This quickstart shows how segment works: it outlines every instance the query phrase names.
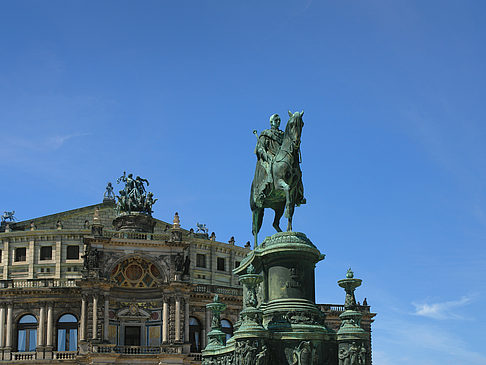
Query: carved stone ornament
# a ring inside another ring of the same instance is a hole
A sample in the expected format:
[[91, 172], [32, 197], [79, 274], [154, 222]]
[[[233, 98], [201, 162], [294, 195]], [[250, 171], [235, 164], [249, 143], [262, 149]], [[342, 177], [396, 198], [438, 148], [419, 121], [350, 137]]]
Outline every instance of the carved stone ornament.
[[310, 341], [302, 341], [295, 347], [286, 347], [285, 352], [287, 358], [288, 364], [295, 365], [318, 365], [322, 363], [319, 360], [319, 354], [315, 345]]
[[365, 344], [363, 343], [351, 342], [353, 343], [340, 343], [339, 346], [338, 359], [339, 357], [339, 365], [366, 365], [367, 351]]

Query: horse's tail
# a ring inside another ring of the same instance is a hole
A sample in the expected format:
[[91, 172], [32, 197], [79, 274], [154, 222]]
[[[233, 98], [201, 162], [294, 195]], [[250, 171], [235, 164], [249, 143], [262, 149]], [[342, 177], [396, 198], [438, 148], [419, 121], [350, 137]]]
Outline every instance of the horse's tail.
[[254, 181], [252, 181], [250, 195], [250, 205], [251, 211], [253, 211], [257, 209], [257, 207], [254, 194]]

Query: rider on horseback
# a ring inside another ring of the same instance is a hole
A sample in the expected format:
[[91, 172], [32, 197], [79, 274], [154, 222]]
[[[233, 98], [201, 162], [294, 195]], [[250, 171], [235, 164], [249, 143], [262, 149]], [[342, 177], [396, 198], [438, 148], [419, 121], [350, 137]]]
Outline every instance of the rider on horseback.
[[255, 150], [258, 160], [263, 168], [263, 171], [258, 171], [262, 174], [261, 178], [262, 184], [260, 185], [256, 197], [262, 203], [266, 196], [271, 189], [272, 179], [272, 175], [271, 170], [273, 161], [282, 144], [284, 132], [279, 129], [281, 120], [278, 114], [273, 114], [270, 118], [270, 122], [271, 128], [263, 131], [258, 138], [257, 144]]
[[[262, 131], [258, 139], [255, 151], [257, 158], [257, 168], [256, 175], [260, 175], [257, 180], [262, 182], [258, 187], [255, 195], [257, 202], [262, 204], [265, 199], [271, 191], [273, 182], [272, 171], [273, 162], [282, 144], [283, 140], [284, 132], [279, 129], [281, 120], [278, 114], [273, 114], [270, 118], [270, 122], [271, 128]], [[303, 195], [303, 184], [300, 182], [298, 190], [300, 194], [298, 205], [307, 203]]]
[[289, 113], [289, 120], [283, 133], [279, 128], [281, 118], [275, 113], [270, 118], [271, 128], [263, 131], [258, 137], [257, 131], [253, 131], [258, 139], [255, 151], [257, 162], [250, 192], [250, 207], [252, 211], [252, 231], [255, 241], [255, 248], [257, 244], [257, 235], [261, 228], [265, 208], [270, 208], [274, 210], [275, 214], [273, 226], [278, 233], [282, 231], [279, 225], [280, 219], [284, 213], [288, 221], [287, 231], [292, 231], [292, 219], [295, 207], [306, 203], [303, 193], [302, 174], [300, 167], [300, 148], [301, 134], [304, 123], [302, 119], [303, 112]]

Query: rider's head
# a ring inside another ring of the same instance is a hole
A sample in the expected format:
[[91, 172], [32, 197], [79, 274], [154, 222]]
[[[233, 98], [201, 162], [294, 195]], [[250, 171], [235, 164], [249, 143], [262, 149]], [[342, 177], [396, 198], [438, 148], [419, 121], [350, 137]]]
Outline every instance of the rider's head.
[[280, 125], [280, 118], [278, 114], [273, 114], [270, 118], [270, 123], [272, 127], [273, 128], [278, 129]]
[[129, 175], [128, 173], [128, 178], [132, 178], [133, 176], [133, 175], [131, 172]]

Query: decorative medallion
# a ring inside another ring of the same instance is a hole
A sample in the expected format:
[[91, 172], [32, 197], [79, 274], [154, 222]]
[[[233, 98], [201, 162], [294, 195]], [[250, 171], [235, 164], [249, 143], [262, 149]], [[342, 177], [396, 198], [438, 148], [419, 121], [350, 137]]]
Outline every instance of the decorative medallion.
[[152, 263], [139, 257], [132, 257], [116, 265], [112, 270], [110, 280], [118, 285], [118, 286], [130, 288], [145, 288], [156, 287], [158, 282], [163, 279], [160, 270]]

